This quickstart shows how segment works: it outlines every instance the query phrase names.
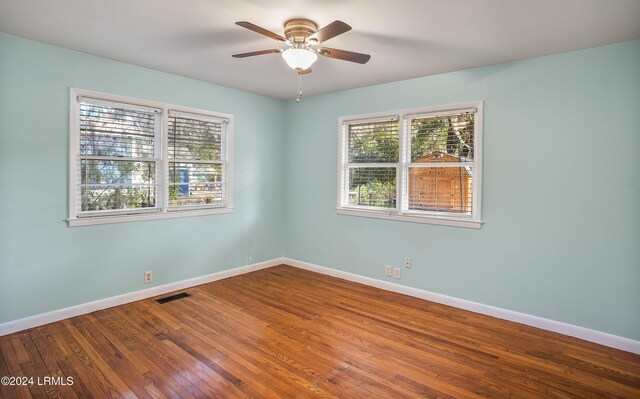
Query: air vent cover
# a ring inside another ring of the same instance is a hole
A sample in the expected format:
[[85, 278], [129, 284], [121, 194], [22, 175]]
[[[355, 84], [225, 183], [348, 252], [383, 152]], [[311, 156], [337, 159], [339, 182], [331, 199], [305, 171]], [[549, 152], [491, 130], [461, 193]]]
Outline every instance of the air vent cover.
[[185, 298], [192, 296], [184, 291], [183, 293], [181, 293], [162, 298], [156, 300], [159, 304], [164, 304], [168, 302]]

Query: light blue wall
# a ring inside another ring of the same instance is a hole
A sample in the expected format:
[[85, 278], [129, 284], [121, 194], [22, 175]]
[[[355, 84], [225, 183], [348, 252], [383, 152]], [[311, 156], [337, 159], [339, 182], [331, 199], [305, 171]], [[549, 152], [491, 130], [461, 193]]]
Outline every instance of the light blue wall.
[[[522, 312], [640, 340], [640, 124], [640, 40], [597, 48], [307, 98], [299, 104], [288, 103], [286, 203], [287, 209], [285, 253], [288, 257], [383, 280], [385, 263], [400, 267], [403, 257], [413, 257], [413, 269], [403, 269], [402, 279], [394, 282], [481, 303]], [[484, 157], [483, 218], [485, 225], [478, 230], [336, 215], [337, 121], [339, 116], [470, 101], [484, 100]]]
[[[149, 287], [142, 282], [144, 270], [154, 270], [154, 286], [283, 256], [282, 224], [283, 122], [284, 102], [248, 93], [108, 60], [6, 35], [0, 33], [0, 323]], [[206, 109], [235, 115], [234, 190], [235, 211], [231, 214], [131, 223], [69, 228], [63, 220], [67, 218], [68, 181], [69, 87], [76, 87]]]
[[[414, 268], [403, 272], [401, 284], [544, 317], [640, 340], [640, 174], [638, 114], [640, 99], [640, 41], [306, 98], [297, 105], [0, 34], [0, 323], [149, 287], [141, 282], [144, 270], [154, 270], [154, 286], [283, 256], [381, 279], [385, 263], [399, 266], [403, 257], [412, 256]], [[70, 86], [235, 114], [235, 213], [226, 215], [71, 228], [66, 227], [68, 187], [68, 90]], [[338, 116], [405, 108], [480, 100], [485, 100], [484, 148], [483, 229], [476, 230], [335, 215]]]

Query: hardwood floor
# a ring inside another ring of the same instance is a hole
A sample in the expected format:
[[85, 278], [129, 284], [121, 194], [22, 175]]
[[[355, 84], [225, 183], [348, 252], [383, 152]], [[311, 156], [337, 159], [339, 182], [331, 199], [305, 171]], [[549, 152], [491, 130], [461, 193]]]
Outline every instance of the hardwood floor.
[[159, 305], [152, 298], [0, 337], [0, 376], [36, 377], [53, 376], [73, 378], [73, 385], [44, 385], [37, 382], [27, 387], [0, 386], [0, 398], [240, 398], [288, 398], [293, 397], [368, 398], [640, 398], [640, 356], [572, 338], [286, 266], [279, 266], [188, 289], [191, 297]]

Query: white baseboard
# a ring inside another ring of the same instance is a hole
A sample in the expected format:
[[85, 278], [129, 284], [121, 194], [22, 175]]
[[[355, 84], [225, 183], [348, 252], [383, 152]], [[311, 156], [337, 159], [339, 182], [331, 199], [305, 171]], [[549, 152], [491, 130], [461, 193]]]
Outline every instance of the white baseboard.
[[239, 275], [274, 266], [284, 263], [284, 258], [277, 258], [275, 259], [239, 267], [207, 275], [158, 286], [91, 302], [56, 310], [25, 318], [0, 324], [0, 336], [69, 318], [116, 306], [179, 290]]
[[640, 341], [618, 336], [611, 334], [518, 312], [491, 306], [410, 287], [334, 269], [288, 258], [284, 258], [283, 263], [303, 269], [327, 275], [398, 293], [474, 312], [539, 328], [596, 343], [640, 355]]
[[179, 290], [243, 274], [277, 265], [284, 264], [303, 269], [418, 298], [494, 317], [519, 323], [570, 336], [640, 355], [640, 341], [635, 340], [539, 317], [444, 295], [338, 270], [288, 258], [283, 257], [271, 260], [235, 268], [211, 274], [95, 301], [0, 324], [0, 336], [61, 320]]

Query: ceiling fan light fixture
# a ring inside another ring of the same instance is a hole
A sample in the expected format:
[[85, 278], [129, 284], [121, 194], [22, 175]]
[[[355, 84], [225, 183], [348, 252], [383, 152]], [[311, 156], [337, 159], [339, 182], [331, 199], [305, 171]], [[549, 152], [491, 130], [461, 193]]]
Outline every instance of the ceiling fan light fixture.
[[294, 46], [282, 52], [282, 57], [291, 69], [297, 70], [299, 69], [304, 70], [308, 69], [318, 58], [318, 55], [310, 49], [303, 47], [298, 47]]

